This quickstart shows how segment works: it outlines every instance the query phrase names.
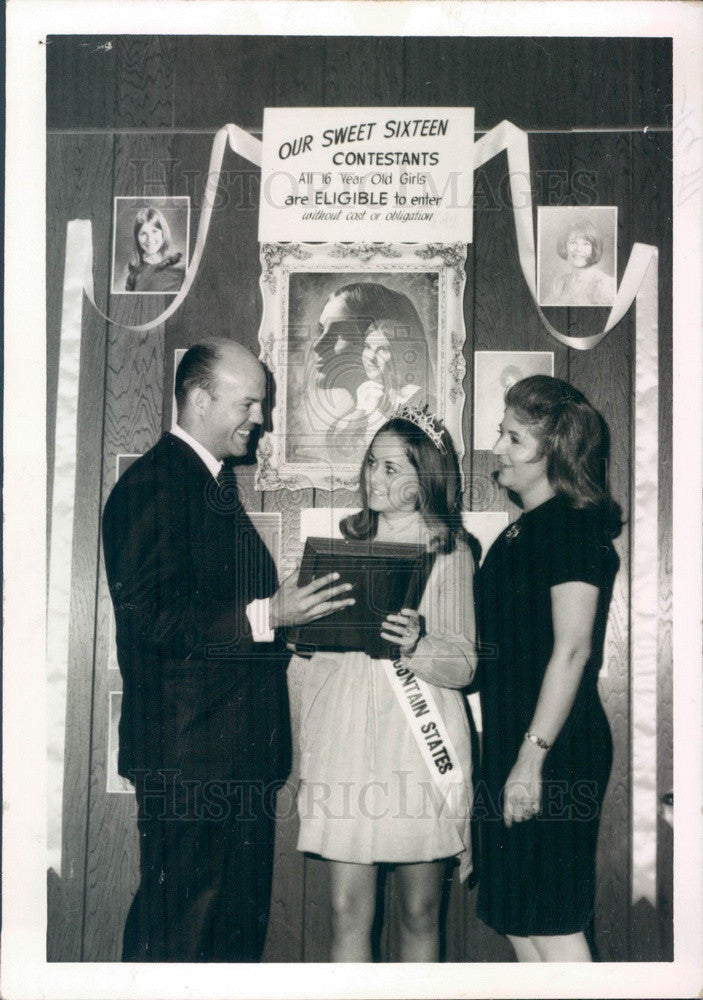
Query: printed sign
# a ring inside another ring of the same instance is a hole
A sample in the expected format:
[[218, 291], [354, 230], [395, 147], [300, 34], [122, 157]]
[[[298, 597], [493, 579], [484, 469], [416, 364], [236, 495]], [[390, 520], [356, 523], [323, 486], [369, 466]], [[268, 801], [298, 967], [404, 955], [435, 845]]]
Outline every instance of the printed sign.
[[400, 242], [469, 243], [472, 238], [473, 139], [474, 117], [473, 108], [403, 108], [266, 108], [264, 116], [259, 235], [261, 243], [287, 241]]

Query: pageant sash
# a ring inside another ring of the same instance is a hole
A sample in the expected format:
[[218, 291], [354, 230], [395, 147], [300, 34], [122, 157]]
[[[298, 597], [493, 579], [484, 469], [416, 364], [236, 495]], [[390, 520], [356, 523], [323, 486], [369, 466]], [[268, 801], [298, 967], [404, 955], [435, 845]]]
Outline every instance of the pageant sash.
[[[448, 816], [458, 818], [461, 810], [470, 809], [471, 801], [466, 802], [465, 779], [459, 758], [437, 706], [429, 686], [398, 660], [385, 659], [380, 661], [435, 786], [442, 796], [442, 802], [437, 804], [440, 810], [445, 809]], [[472, 870], [472, 859], [469, 819], [467, 814], [465, 849], [458, 855], [460, 881], [465, 882]]]
[[383, 659], [381, 663], [411, 732], [435, 785], [439, 790], [450, 813], [457, 808], [465, 786], [464, 777], [460, 761], [439, 711], [429, 686], [398, 660]]

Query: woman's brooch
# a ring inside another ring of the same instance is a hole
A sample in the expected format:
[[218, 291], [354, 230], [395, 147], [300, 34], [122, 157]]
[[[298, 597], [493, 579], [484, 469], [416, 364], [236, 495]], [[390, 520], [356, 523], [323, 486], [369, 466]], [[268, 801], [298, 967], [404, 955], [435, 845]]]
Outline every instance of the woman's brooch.
[[506, 532], [506, 538], [508, 542], [512, 542], [520, 535], [521, 527], [518, 521], [512, 523]]

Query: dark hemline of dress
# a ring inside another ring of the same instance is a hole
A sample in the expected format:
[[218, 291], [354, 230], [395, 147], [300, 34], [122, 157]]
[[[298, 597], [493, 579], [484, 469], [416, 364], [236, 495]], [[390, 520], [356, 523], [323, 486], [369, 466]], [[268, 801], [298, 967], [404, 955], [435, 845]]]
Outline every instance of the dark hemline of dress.
[[[567, 499], [559, 494], [526, 514], [501, 534], [487, 555], [478, 577], [478, 618], [482, 651], [479, 676], [483, 725], [482, 775], [474, 798], [474, 815], [481, 832], [478, 914], [484, 922], [502, 934], [555, 936], [585, 931], [592, 919], [595, 890], [595, 859], [600, 813], [612, 762], [611, 732], [597, 692], [608, 606], [618, 562], [600, 509], [573, 509]], [[541, 814], [507, 828], [503, 822], [501, 793], [531, 721], [552, 649], [551, 586], [578, 580], [597, 586], [600, 593], [591, 655], [569, 716], [544, 762]]]

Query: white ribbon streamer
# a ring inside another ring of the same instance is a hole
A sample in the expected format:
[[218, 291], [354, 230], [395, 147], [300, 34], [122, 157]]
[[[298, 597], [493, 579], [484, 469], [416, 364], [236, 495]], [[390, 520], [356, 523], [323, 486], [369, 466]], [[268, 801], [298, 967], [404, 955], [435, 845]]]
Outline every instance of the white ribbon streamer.
[[632, 821], [632, 903], [644, 898], [656, 907], [657, 879], [657, 664], [658, 642], [658, 298], [657, 255], [654, 251], [636, 302], [635, 408], [634, 413], [635, 448], [632, 547], [631, 629]]
[[139, 332], [149, 331], [161, 325], [175, 313], [187, 296], [197, 274], [206, 243], [220, 178], [223, 159], [228, 145], [231, 150], [258, 166], [262, 163], [262, 142], [234, 124], [227, 124], [217, 131], [213, 142], [195, 246], [182, 287], [169, 306], [154, 319], [143, 324], [131, 326], [113, 320], [98, 308], [94, 299], [92, 268], [92, 233], [90, 220], [73, 220], [68, 223], [68, 229], [79, 226], [86, 244], [73, 263], [80, 268], [81, 279], [87, 296], [93, 306], [102, 318], [116, 326]]
[[79, 382], [83, 292], [85, 287], [80, 269], [71, 265], [88, 252], [92, 263], [92, 245], [84, 246], [84, 225], [68, 224], [66, 244], [66, 262], [64, 279], [55, 436], [54, 469], [50, 530], [49, 582], [47, 600], [47, 792], [48, 798], [47, 831], [48, 866], [61, 874], [62, 830], [62, 813], [71, 584], [77, 453], [77, 411]]

